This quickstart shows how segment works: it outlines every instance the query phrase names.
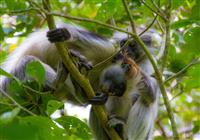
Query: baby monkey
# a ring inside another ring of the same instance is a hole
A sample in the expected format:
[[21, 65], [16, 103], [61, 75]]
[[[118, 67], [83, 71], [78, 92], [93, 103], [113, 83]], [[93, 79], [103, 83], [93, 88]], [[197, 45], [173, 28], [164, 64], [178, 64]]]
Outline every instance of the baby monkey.
[[[143, 72], [139, 66], [126, 54], [124, 54], [122, 60], [118, 63], [112, 65], [105, 69], [102, 74], [100, 80], [100, 95], [95, 97], [89, 101], [96, 103], [101, 104], [105, 104], [109, 119], [108, 124], [109, 127], [113, 127], [117, 132], [123, 140], [151, 140], [154, 126], [154, 122], [157, 114], [157, 105], [159, 92], [157, 88], [157, 84], [153, 78]], [[105, 140], [109, 140], [109, 138], [101, 127], [100, 123], [91, 109], [90, 120], [90, 125], [94, 133], [97, 140], [103, 139]]]

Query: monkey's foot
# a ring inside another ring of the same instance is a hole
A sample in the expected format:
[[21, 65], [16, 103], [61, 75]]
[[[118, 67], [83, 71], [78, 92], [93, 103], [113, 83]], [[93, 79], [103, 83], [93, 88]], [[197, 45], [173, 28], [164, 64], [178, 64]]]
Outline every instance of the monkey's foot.
[[123, 126], [125, 124], [125, 120], [122, 118], [115, 115], [111, 115], [110, 117], [109, 115], [109, 119], [107, 123], [108, 127], [115, 128], [113, 127]]
[[88, 100], [89, 103], [93, 105], [101, 105], [105, 104], [108, 98], [108, 95], [104, 93], [100, 92], [97, 92], [95, 97], [93, 97], [93, 98]]
[[58, 29], [49, 30], [47, 33], [47, 37], [49, 41], [53, 43], [58, 42], [60, 42], [68, 40], [71, 38], [71, 34], [70, 33], [67, 29], [63, 28], [56, 28]]
[[85, 68], [87, 71], [91, 70], [93, 68], [92, 64], [91, 64], [87, 62], [83, 62], [79, 61], [78, 64], [79, 69]]

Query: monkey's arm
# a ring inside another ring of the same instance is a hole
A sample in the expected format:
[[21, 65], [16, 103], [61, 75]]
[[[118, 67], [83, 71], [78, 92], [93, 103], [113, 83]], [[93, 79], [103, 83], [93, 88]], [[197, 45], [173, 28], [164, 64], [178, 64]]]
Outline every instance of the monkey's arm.
[[157, 88], [155, 84], [156, 84], [155, 79], [151, 78], [153, 77], [148, 76], [144, 73], [141, 70], [141, 78], [139, 82], [138, 82], [136, 86], [138, 87], [138, 88], [140, 99], [143, 104], [148, 106], [149, 105], [152, 103], [156, 100], [157, 92]]
[[81, 28], [75, 27], [67, 24], [63, 26], [63, 27], [48, 31], [47, 33], [47, 37], [49, 41], [53, 43], [57, 42], [66, 41], [70, 49], [73, 49], [79, 52], [86, 57], [88, 61], [92, 61], [93, 63], [94, 64], [101, 61], [105, 59], [115, 52], [117, 50], [111, 42], [105, 38], [102, 37], [94, 33], [88, 31]]
[[133, 95], [137, 95], [135, 99], [133, 98], [132, 106], [129, 112], [129, 115], [127, 121], [127, 133], [128, 139], [135, 140], [139, 140], [137, 139], [144, 140], [152, 140], [153, 136], [153, 130], [155, 121], [157, 114], [158, 107], [159, 93], [158, 86], [156, 83], [155, 79], [154, 79], [147, 75], [143, 74], [141, 74], [141, 80], [136, 86], [137, 89]]

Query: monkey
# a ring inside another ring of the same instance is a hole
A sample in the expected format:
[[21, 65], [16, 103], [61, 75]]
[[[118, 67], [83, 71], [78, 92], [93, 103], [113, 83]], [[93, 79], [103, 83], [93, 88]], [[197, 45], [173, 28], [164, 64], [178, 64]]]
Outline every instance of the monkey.
[[[7, 72], [12, 74], [18, 78], [23, 81], [27, 81], [27, 78], [25, 74], [25, 68], [27, 64], [32, 61], [39, 61], [43, 65], [45, 69], [46, 75], [45, 85], [49, 87], [54, 87], [54, 82], [57, 77], [57, 71], [59, 70], [58, 66], [61, 61], [61, 59], [55, 46], [53, 43], [63, 41], [68, 49], [74, 53], [71, 55], [79, 55], [80, 59], [78, 60], [82, 60], [81, 56], [82, 57], [94, 65], [98, 63], [107, 58], [117, 50], [114, 46], [114, 44], [109, 40], [96, 34], [86, 30], [80, 27], [69, 24], [65, 24], [61, 23], [57, 29], [48, 31], [49, 30], [40, 30], [33, 33], [18, 47], [9, 55], [5, 61], [0, 67]], [[71, 80], [69, 75], [66, 81], [63, 86], [60, 87], [57, 91], [61, 94], [61, 98], [65, 98], [62, 96], [70, 95], [66, 98], [73, 98], [75, 97], [71, 97], [71, 95], [75, 96], [76, 89], [74, 80]], [[9, 78], [0, 75], [0, 88], [7, 90], [8, 86], [12, 80]], [[91, 72], [94, 75], [98, 75], [102, 68], [98, 68], [97, 71]], [[84, 65], [83, 61], [80, 61], [79, 64]], [[90, 76], [90, 79], [92, 79], [93, 76]], [[99, 76], [94, 76], [97, 78]], [[94, 81], [90, 83], [95, 83]], [[71, 102], [76, 102], [75, 100]]]
[[[151, 76], [153, 73], [153, 69], [151, 64], [141, 48], [135, 41], [132, 41], [130, 45], [122, 51], [124, 57], [116, 63], [113, 64], [103, 70], [100, 80], [100, 92], [106, 94], [106, 101], [104, 96], [102, 103], [99, 100], [99, 104], [105, 104], [109, 119], [108, 124], [109, 127], [114, 127], [120, 136], [124, 140], [151, 140], [153, 137], [153, 132], [154, 124], [157, 114], [158, 107], [158, 103], [160, 92], [157, 84], [155, 79]], [[91, 110], [89, 123], [91, 127], [96, 139], [98, 140], [102, 139], [106, 140], [110, 140], [106, 133], [101, 127], [100, 123], [97, 119], [92, 109]], [[145, 36], [141, 39], [149, 46], [149, 49], [151, 49], [151, 40], [149, 36]], [[122, 46], [127, 39], [125, 39], [120, 42]]]

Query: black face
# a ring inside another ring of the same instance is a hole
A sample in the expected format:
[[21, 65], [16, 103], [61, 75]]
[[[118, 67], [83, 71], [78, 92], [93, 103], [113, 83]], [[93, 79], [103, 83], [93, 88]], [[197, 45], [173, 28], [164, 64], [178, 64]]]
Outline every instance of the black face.
[[101, 78], [100, 84], [101, 86], [101, 90], [104, 92], [111, 93], [111, 95], [115, 96], [119, 96], [119, 97], [123, 95], [126, 89], [126, 87], [127, 83], [126, 85], [125, 73], [123, 69], [122, 69], [120, 65], [116, 65], [112, 66], [105, 70]]
[[[130, 44], [122, 51], [125, 52], [126, 52], [129, 57], [130, 57], [137, 62], [138, 61], [142, 59], [140, 58], [144, 58], [145, 54], [142, 48], [133, 40], [132, 40]], [[151, 40], [150, 36], [145, 35], [140, 38], [145, 42], [143, 43], [147, 44], [145, 45], [149, 47], [151, 46]], [[125, 44], [127, 40], [127, 38], [123, 39], [120, 43], [120, 47], [123, 47], [124, 43]]]

